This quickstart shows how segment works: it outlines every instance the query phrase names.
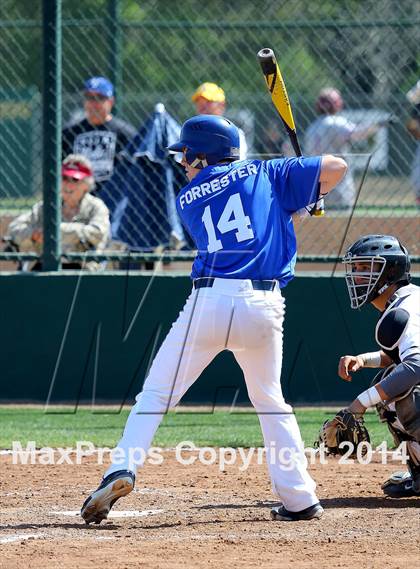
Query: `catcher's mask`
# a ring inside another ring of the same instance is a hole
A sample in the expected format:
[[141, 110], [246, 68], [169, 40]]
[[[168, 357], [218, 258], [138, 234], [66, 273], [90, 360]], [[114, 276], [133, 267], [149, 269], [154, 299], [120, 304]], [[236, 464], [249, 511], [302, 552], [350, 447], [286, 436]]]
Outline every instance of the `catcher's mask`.
[[199, 115], [189, 119], [183, 124], [180, 135], [180, 140], [167, 148], [171, 152], [185, 151], [185, 158], [189, 165], [195, 168], [201, 169], [209, 165], [213, 165], [223, 161], [233, 161], [239, 159], [239, 132], [237, 127], [229, 120], [224, 117], [212, 115]]
[[[410, 279], [410, 261], [407, 250], [394, 236], [382, 235], [369, 235], [362, 237], [349, 248], [343, 259], [345, 266], [345, 276], [351, 304], [351, 308], [356, 309], [373, 300], [385, 292], [390, 285], [397, 283], [408, 283]], [[360, 270], [360, 265], [363, 265], [363, 270]]]

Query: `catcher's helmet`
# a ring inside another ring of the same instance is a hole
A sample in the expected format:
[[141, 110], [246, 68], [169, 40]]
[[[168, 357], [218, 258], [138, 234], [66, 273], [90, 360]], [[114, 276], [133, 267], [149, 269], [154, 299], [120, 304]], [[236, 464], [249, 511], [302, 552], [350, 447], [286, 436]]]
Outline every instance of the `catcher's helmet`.
[[[400, 243], [396, 237], [388, 235], [368, 235], [362, 237], [348, 249], [343, 259], [346, 272], [345, 277], [352, 308], [358, 308], [380, 296], [392, 284], [410, 281], [410, 259], [406, 248]], [[356, 271], [356, 263], [369, 263], [370, 267], [369, 271]]]
[[239, 132], [237, 127], [229, 120], [222, 116], [208, 115], [199, 115], [189, 119], [183, 124], [180, 135], [180, 140], [168, 147], [168, 151], [175, 152], [186, 151], [185, 156], [188, 163], [195, 168], [203, 168], [209, 165], [213, 165], [222, 161], [233, 161], [239, 159]]
[[316, 109], [319, 114], [334, 114], [339, 112], [343, 109], [344, 103], [340, 91], [334, 88], [326, 88], [321, 90], [318, 96], [316, 103]]

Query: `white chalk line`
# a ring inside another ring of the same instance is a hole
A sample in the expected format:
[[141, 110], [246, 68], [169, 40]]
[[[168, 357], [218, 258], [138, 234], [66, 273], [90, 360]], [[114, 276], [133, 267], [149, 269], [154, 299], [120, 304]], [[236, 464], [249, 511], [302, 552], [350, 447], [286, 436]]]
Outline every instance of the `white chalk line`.
[[[164, 512], [166, 510], [160, 509], [154, 510], [145, 510], [141, 511], [137, 510], [122, 510], [112, 511], [108, 514], [108, 518], [137, 518], [150, 516], [159, 514]], [[59, 516], [74, 517], [80, 517], [80, 510], [58, 511], [55, 510], [48, 513]]]
[[[113, 518], [117, 519], [122, 518], [141, 518], [159, 514], [165, 511], [162, 509], [157, 509], [155, 510], [145, 510], [141, 511], [137, 510], [131, 510], [111, 511], [108, 516], [108, 518]], [[47, 534], [42, 533], [36, 534], [14, 534], [2, 537], [0, 537], [0, 544], [7, 544], [25, 540], [46, 538], [54, 540], [58, 537], [52, 533]], [[59, 516], [76, 517], [80, 517], [80, 510], [75, 510], [73, 511], [52, 511], [48, 513]], [[111, 536], [96, 536], [95, 539], [100, 540], [114, 540], [115, 538]]]
[[31, 539], [37, 539], [45, 537], [45, 535], [43, 534], [15, 534], [1, 538], [0, 539], [0, 544], [12, 543], [18, 541], [26, 540]]

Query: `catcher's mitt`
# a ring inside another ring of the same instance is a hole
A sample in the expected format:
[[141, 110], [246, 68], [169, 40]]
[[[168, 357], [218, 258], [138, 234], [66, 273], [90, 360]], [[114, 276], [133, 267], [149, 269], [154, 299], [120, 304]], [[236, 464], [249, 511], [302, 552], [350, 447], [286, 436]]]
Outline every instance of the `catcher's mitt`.
[[[337, 413], [333, 419], [325, 422], [321, 428], [316, 446], [323, 444], [326, 450], [329, 454], [335, 454], [346, 455], [350, 458], [357, 456], [357, 448], [363, 441], [370, 443], [370, 438], [362, 417], [358, 417], [346, 409], [342, 409]], [[362, 457], [367, 451], [367, 445], [363, 445], [361, 449]], [[347, 453], [352, 449], [351, 455]], [[342, 443], [350, 443], [348, 444], [340, 444]]]

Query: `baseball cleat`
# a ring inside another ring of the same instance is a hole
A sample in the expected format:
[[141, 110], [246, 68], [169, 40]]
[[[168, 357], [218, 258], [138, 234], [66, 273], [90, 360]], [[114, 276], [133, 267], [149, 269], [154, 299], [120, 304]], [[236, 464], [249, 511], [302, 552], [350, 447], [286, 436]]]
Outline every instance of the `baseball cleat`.
[[87, 524], [93, 523], [100, 524], [103, 519], [106, 519], [114, 503], [120, 498], [127, 495], [133, 490], [135, 483], [135, 476], [132, 472], [125, 470], [120, 470], [110, 474], [104, 478], [99, 486], [85, 501], [81, 509], [81, 515]]
[[322, 516], [324, 511], [322, 507], [319, 502], [305, 509], [296, 512], [292, 512], [286, 509], [283, 505], [271, 509], [271, 519], [277, 521], [296, 521], [305, 520], [318, 519]]
[[402, 498], [420, 496], [420, 492], [415, 491], [413, 487], [413, 479], [409, 471], [399, 472], [394, 473], [391, 477], [382, 484], [381, 487], [385, 495], [392, 498]]

